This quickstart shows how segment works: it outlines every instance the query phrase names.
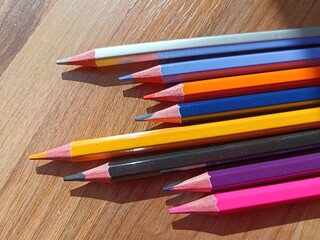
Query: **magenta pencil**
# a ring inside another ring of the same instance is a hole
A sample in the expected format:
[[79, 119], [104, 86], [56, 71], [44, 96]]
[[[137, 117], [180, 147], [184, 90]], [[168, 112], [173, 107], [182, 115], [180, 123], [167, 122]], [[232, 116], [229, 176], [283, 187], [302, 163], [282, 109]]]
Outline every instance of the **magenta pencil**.
[[277, 205], [291, 203], [313, 199], [320, 197], [320, 177], [317, 177], [295, 181], [287, 182], [264, 186], [232, 191], [213, 194], [192, 202], [176, 207], [169, 209], [169, 214], [190, 213], [197, 213], [218, 215], [238, 212], [247, 210], [251, 210], [265, 207], [269, 207]]

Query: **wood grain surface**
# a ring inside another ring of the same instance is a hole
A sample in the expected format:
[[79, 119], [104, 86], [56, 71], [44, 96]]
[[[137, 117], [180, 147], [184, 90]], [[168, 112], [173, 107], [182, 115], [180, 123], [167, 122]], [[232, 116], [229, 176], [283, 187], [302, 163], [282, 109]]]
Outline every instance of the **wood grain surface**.
[[111, 185], [90, 183], [62, 182], [63, 176], [94, 167], [104, 162], [74, 164], [43, 161], [28, 161], [28, 155], [55, 147], [73, 140], [100, 137], [170, 126], [165, 124], [158, 125], [133, 121], [134, 117], [169, 106], [141, 100], [141, 96], [163, 88], [155, 85], [128, 85], [117, 81], [117, 77], [153, 65], [153, 63], [92, 69], [56, 65], [55, 60], [98, 47], [160, 40], [254, 31], [313, 26], [320, 25], [320, 1], [314, 0], [264, 0], [202, 0], [187, 1], [173, 0], [103, 0], [78, 1], [72, 0], [41, 0], [25, 1], [3, 0], [0, 5], [0, 149], [1, 155], [0, 174], [0, 196], [1, 202], [0, 225], [0, 239], [233, 239], [315, 239], [319, 237], [320, 201], [314, 201], [219, 217], [195, 215], [167, 215], [167, 208], [199, 198], [204, 194], [186, 193], [182, 194], [162, 192], [162, 186], [200, 173], [200, 171], [139, 180]]

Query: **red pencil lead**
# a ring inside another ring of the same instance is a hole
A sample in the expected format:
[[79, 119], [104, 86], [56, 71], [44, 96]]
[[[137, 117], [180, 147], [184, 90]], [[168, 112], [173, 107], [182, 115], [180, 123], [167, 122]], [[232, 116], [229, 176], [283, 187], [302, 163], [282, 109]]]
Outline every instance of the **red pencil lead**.
[[143, 99], [148, 100], [152, 100], [157, 97], [155, 95], [154, 93], [152, 94], [151, 94], [143, 96]]

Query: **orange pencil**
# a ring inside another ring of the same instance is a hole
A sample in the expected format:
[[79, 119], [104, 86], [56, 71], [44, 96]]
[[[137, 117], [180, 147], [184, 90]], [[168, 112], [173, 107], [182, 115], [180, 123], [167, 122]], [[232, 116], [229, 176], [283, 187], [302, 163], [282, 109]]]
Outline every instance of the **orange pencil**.
[[232, 96], [271, 91], [288, 89], [300, 87], [320, 85], [320, 66], [312, 67], [277, 71], [243, 75], [198, 81], [182, 83], [172, 87], [156, 93], [144, 96], [144, 99], [160, 101], [181, 102], [185, 102]]

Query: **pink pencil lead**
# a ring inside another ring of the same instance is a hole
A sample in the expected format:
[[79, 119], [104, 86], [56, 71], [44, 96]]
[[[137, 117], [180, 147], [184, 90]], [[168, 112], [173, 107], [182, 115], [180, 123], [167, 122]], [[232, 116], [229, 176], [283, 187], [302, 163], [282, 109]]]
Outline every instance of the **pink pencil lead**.
[[174, 207], [175, 208], [170, 208], [168, 212], [170, 213], [168, 214], [179, 214], [186, 213], [190, 213], [191, 208], [190, 210], [187, 206], [183, 205], [182, 206]]

